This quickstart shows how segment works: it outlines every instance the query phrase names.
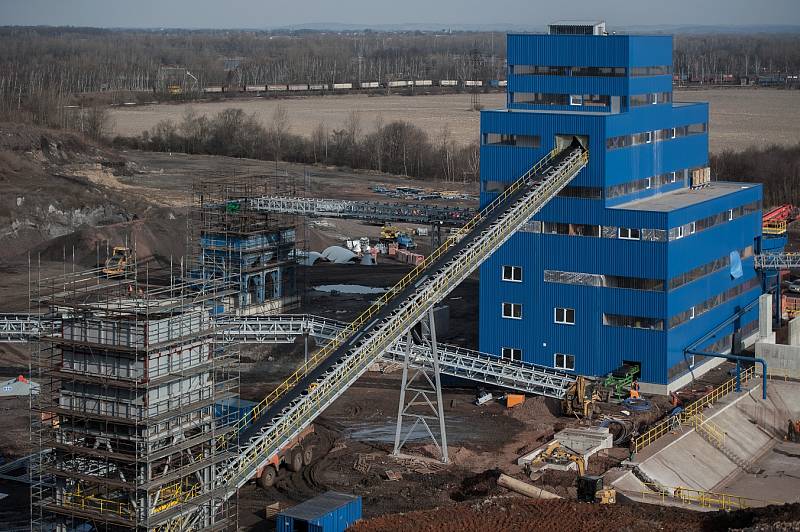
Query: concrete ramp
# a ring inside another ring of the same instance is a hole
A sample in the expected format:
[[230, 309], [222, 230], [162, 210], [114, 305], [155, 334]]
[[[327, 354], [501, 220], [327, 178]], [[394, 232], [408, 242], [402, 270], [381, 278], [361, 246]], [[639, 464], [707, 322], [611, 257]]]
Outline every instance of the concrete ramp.
[[[782, 438], [788, 419], [800, 417], [800, 383], [771, 381], [768, 386], [768, 400], [761, 400], [761, 384], [756, 384], [747, 391], [731, 394], [703, 413], [708, 423], [725, 436], [720, 440], [714, 440], [704, 429], [696, 430], [688, 426], [682, 426], [644, 450], [637, 456], [635, 462], [643, 478], [648, 479], [665, 488], [680, 487], [706, 491], [722, 491], [735, 479], [759, 469], [758, 460]], [[632, 497], [647, 487], [629, 470], [612, 483], [616, 488]], [[758, 493], [740, 495], [758, 499]]]

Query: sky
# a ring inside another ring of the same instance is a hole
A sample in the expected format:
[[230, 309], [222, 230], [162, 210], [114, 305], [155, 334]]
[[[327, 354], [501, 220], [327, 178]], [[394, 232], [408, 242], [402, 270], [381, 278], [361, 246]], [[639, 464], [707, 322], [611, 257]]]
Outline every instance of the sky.
[[292, 1], [250, 0], [0, 0], [0, 25], [56, 25], [139, 28], [266, 28], [319, 23], [356, 24], [365, 27], [392, 24], [440, 24], [443, 28], [452, 25], [509, 25], [541, 27], [549, 22], [563, 19], [606, 20], [610, 27], [688, 25], [740, 26], [763, 25], [800, 25], [800, 0], [479, 0], [298, 0]]

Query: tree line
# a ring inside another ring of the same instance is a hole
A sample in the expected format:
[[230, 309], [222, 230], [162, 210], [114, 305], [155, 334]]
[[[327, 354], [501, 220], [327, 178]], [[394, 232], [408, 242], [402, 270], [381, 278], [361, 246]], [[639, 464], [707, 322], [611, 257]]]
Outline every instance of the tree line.
[[774, 145], [762, 148], [752, 147], [740, 152], [726, 151], [710, 156], [710, 163], [713, 174], [717, 180], [730, 181], [759, 182], [764, 184], [764, 205], [768, 207], [789, 203], [800, 207], [800, 143], [794, 145], [786, 146]]
[[[196, 88], [216, 84], [323, 83], [417, 79], [502, 79], [506, 70], [506, 41], [502, 32], [387, 32], [365, 31], [341, 32], [295, 31], [167, 30], [161, 31], [96, 29], [92, 28], [0, 27], [0, 119], [30, 122], [53, 127], [72, 127], [75, 113], [65, 106], [90, 104], [102, 92], [104, 103], [153, 99], [153, 90], [167, 81], [164, 67], [178, 66], [189, 70]], [[718, 74], [751, 75], [767, 70], [794, 73], [800, 72], [800, 34], [715, 35], [678, 35], [675, 39], [674, 72], [698, 77]]]
[[445, 126], [433, 140], [420, 128], [406, 121], [384, 122], [379, 116], [373, 123], [364, 123], [356, 111], [350, 114], [341, 128], [330, 128], [323, 122], [319, 123], [309, 138], [291, 133], [289, 115], [284, 106], [276, 106], [268, 125], [262, 125], [256, 117], [236, 108], [228, 108], [211, 117], [199, 114], [188, 108], [181, 121], [163, 120], [137, 137], [115, 137], [112, 142], [115, 147], [157, 151], [230, 156], [311, 164], [333, 165], [428, 179], [439, 179], [452, 182], [477, 181], [479, 174], [479, 147], [477, 143], [463, 145], [455, 142], [449, 130]]

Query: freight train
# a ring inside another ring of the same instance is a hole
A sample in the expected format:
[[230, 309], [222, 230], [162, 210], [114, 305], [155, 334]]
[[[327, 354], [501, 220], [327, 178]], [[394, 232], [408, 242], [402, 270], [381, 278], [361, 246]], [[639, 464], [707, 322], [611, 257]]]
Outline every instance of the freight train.
[[248, 93], [266, 93], [271, 94], [280, 93], [317, 92], [340, 92], [385, 89], [405, 89], [421, 87], [425, 88], [434, 87], [473, 89], [486, 86], [493, 88], [503, 88], [507, 86], [507, 80], [396, 80], [381, 82], [377, 81], [337, 83], [304, 83], [282, 84], [249, 84], [241, 86], [211, 85], [203, 88], [202, 92], [207, 94], [241, 92]]

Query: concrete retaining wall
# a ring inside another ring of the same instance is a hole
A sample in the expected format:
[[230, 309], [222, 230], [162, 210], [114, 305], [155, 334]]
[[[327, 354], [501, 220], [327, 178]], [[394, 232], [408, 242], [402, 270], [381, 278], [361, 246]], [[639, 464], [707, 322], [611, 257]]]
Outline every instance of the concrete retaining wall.
[[768, 375], [800, 379], [800, 346], [779, 344], [764, 342], [757, 342], [755, 350], [756, 356], [762, 358], [766, 361], [768, 369], [767, 370]]

